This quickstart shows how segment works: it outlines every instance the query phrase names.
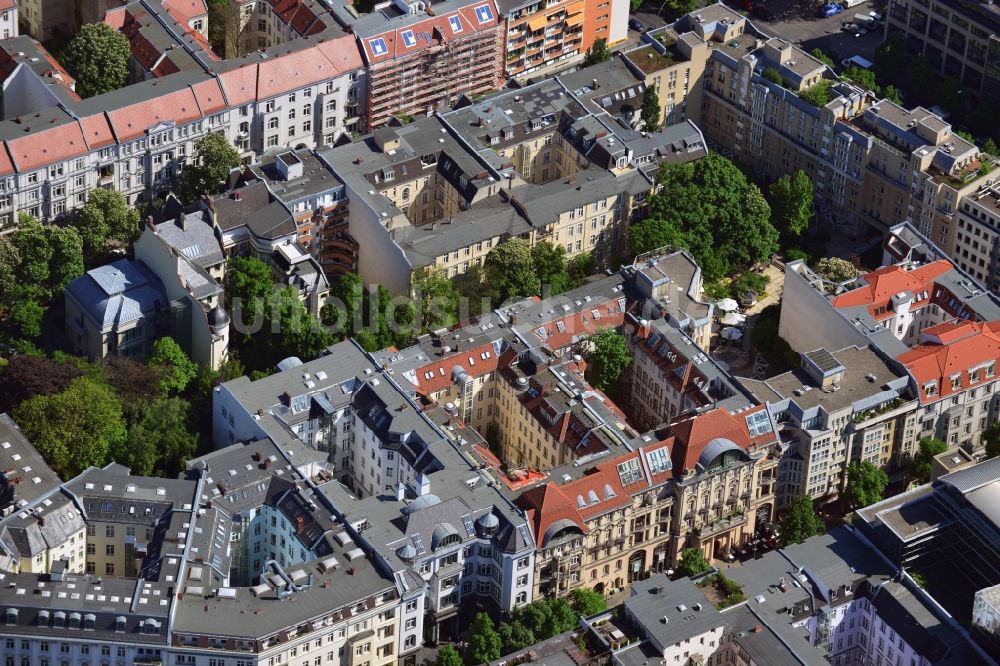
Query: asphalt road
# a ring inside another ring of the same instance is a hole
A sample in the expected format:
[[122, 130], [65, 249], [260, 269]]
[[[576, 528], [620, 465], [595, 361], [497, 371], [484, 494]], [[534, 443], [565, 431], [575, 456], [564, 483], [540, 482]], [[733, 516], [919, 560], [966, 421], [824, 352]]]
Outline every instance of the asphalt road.
[[773, 13], [775, 19], [767, 22], [751, 15], [751, 21], [765, 32], [789, 40], [809, 52], [818, 47], [838, 63], [843, 59], [857, 55], [872, 61], [876, 48], [882, 43], [882, 27], [861, 37], [843, 31], [841, 27], [843, 22], [852, 20], [855, 13], [865, 14], [878, 8], [879, 3], [870, 1], [845, 10], [841, 13], [831, 17], [821, 17], [818, 13], [818, 3], [799, 0], [765, 0], [767, 8]]

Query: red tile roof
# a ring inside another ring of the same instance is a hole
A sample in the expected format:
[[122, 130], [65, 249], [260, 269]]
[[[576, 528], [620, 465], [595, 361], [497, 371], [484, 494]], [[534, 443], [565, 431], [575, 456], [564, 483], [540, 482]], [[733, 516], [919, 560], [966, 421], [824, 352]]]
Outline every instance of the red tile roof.
[[3, 146], [0, 150], [0, 176], [10, 175], [15, 172], [14, 167], [8, 152], [6, 143], [5, 141]]
[[0, 0], [0, 10], [5, 10], [14, 9], [16, 6], [16, 0]]
[[[625, 311], [622, 305], [623, 297], [610, 297], [603, 301], [591, 301], [587, 310], [572, 313], [563, 317], [550, 320], [531, 329], [531, 334], [538, 340], [542, 347], [555, 351], [569, 347], [582, 338], [587, 338], [603, 328], [619, 328], [624, 322]], [[593, 312], [597, 312], [600, 316], [595, 319]]]
[[[994, 373], [1000, 357], [1000, 321], [986, 322], [965, 321], [960, 323], [946, 323], [924, 329], [921, 334], [923, 342], [899, 356], [897, 360], [905, 366], [916, 381], [922, 402], [932, 402], [976, 386], [986, 379], [987, 367], [991, 365]], [[972, 382], [969, 370], [980, 368], [978, 381]], [[935, 383], [935, 391], [929, 396], [926, 389], [929, 383]], [[953, 389], [953, 379], [957, 376], [958, 386]]]
[[219, 82], [230, 106], [241, 106], [256, 100], [257, 63], [243, 65], [238, 68], [221, 73], [218, 77]]
[[727, 439], [744, 450], [755, 444], [764, 444], [775, 440], [776, 436], [773, 429], [757, 437], [751, 437], [746, 419], [749, 415], [766, 410], [764, 404], [737, 414], [731, 414], [727, 409], [719, 408], [699, 414], [692, 414], [681, 417], [670, 425], [669, 431], [672, 436], [671, 454], [674, 474], [681, 475], [684, 471], [696, 469], [698, 461], [707, 446], [715, 439]]
[[[650, 475], [647, 456], [652, 452], [667, 446], [667, 442], [658, 442], [651, 445], [616, 457], [596, 465], [581, 477], [562, 484], [553, 480], [524, 492], [515, 502], [525, 511], [534, 533], [537, 547], [544, 548], [546, 532], [558, 521], [569, 520], [585, 534], [589, 531], [586, 521], [629, 505], [633, 495], [667, 482], [671, 475], [670, 470]], [[618, 466], [632, 460], [638, 460], [641, 472], [640, 479], [625, 486]]]
[[897, 265], [884, 267], [863, 276], [869, 284], [836, 296], [831, 302], [836, 308], [869, 305], [873, 315], [876, 307], [886, 305], [895, 294], [908, 291], [916, 293], [928, 290], [933, 286], [934, 280], [952, 269], [953, 265], [948, 260], [939, 260], [911, 270], [907, 270]]
[[189, 87], [180, 90], [146, 100], [118, 109], [108, 111], [108, 116], [112, 127], [119, 142], [126, 142], [142, 136], [147, 130], [162, 122], [172, 121], [179, 125], [187, 123], [202, 117], [195, 95]]
[[[492, 28], [499, 24], [499, 13], [493, 0], [485, 0], [449, 13], [431, 17], [413, 24], [360, 38], [362, 48], [366, 60], [370, 63], [404, 57], [436, 45], [439, 40], [443, 42], [451, 38], [459, 38]], [[484, 23], [479, 22], [475, 9], [484, 5], [488, 5], [493, 19]], [[386, 52], [376, 55], [372, 49], [372, 41], [382, 39], [386, 46]], [[454, 16], [458, 16], [462, 26], [461, 32], [454, 32], [449, 19]], [[407, 32], [413, 33], [412, 45], [407, 45], [402, 36]]]
[[114, 143], [114, 136], [105, 114], [102, 113], [81, 118], [80, 121], [84, 139], [90, 149], [99, 148]]
[[200, 17], [206, 16], [208, 11], [204, 0], [162, 0], [162, 5], [181, 26], [186, 28], [191, 20]]
[[87, 148], [80, 125], [76, 122], [69, 122], [53, 126], [31, 127], [31, 117], [27, 117], [22, 123], [26, 133], [19, 138], [6, 141], [14, 164], [19, 172], [30, 171], [46, 165], [72, 158], [87, 153]]
[[213, 78], [197, 83], [192, 86], [192, 90], [202, 114], [209, 115], [223, 110], [227, 108], [222, 90], [217, 80]]
[[491, 341], [470, 349], [458, 351], [444, 358], [420, 367], [416, 371], [417, 390], [422, 394], [429, 395], [446, 389], [454, 383], [452, 375], [453, 368], [457, 365], [461, 365], [471, 378], [477, 378], [494, 371], [498, 368], [499, 359]]

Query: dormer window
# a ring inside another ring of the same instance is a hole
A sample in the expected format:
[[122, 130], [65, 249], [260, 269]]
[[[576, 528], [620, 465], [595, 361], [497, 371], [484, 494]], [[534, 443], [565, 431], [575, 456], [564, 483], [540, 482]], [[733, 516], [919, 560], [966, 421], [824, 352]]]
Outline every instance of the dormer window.
[[995, 372], [996, 364], [995, 362], [991, 362], [986, 366], [985, 371], [985, 377], [991, 377], [995, 376]]
[[499, 143], [500, 141], [500, 136], [498, 135], [494, 135], [490, 137], [490, 143], [491, 145], [495, 145]]
[[981, 368], [977, 368], [969, 371], [969, 379], [970, 383], [975, 383], [980, 381], [981, 375]]
[[953, 390], [957, 390], [961, 388], [961, 374], [956, 374], [951, 377], [951, 387]]
[[936, 395], [937, 391], [937, 387], [936, 382], [930, 382], [926, 384], [923, 387], [925, 395], [930, 396]]

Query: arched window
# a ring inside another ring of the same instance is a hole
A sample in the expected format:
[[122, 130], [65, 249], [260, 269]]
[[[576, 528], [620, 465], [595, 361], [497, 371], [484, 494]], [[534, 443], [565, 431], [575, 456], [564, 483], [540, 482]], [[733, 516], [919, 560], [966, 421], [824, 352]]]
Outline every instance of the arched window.
[[404, 187], [402, 191], [402, 199], [404, 202], [410, 200], [410, 188], [408, 187]]

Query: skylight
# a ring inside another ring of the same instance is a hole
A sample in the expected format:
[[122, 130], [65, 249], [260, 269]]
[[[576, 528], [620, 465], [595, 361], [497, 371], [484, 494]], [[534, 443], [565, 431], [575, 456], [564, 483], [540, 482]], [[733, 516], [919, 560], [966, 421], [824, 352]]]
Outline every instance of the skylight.
[[750, 435], [753, 438], [766, 434], [772, 430], [766, 410], [762, 410], [745, 417]]
[[494, 18], [491, 7], [488, 5], [482, 5], [475, 8], [477, 18], [480, 24], [491, 22]]
[[449, 17], [449, 22], [454, 33], [459, 33], [463, 31], [463, 27], [460, 16], [456, 15]]
[[387, 53], [387, 47], [384, 39], [380, 38], [370, 40], [369, 44], [373, 55], [375, 56], [379, 56]]
[[416, 40], [414, 34], [411, 30], [401, 32], [401, 37], [404, 43], [408, 47], [412, 47], [416, 45]]

